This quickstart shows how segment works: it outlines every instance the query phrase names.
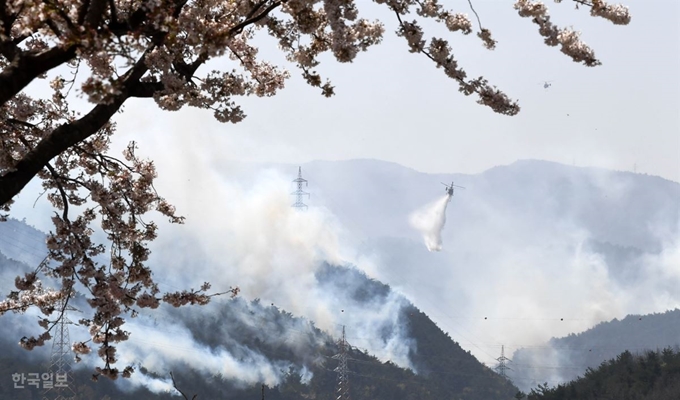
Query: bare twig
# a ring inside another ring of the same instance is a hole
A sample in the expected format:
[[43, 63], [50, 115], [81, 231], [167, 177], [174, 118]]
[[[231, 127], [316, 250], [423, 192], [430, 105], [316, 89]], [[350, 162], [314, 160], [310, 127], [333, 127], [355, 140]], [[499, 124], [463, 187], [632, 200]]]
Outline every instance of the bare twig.
[[[187, 400], [189, 400], [189, 399], [185, 393], [177, 387], [176, 382], [172, 373], [171, 371], [170, 374], [173, 383], [173, 387]], [[191, 400], [193, 400], [197, 398], [197, 397], [196, 393], [192, 398]]]
[[478, 21], [479, 27], [481, 31], [483, 29], [482, 24], [480, 18], [478, 14], [474, 8], [471, 0], [468, 0], [469, 5], [472, 11], [475, 15]]

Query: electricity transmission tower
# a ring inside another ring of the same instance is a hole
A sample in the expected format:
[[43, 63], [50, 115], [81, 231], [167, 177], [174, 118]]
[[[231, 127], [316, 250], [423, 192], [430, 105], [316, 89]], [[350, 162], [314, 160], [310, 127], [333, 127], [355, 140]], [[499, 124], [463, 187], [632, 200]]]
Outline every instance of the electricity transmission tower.
[[[67, 400], [76, 398], [76, 394], [73, 387], [74, 383], [73, 377], [71, 371], [71, 346], [68, 325], [73, 323], [67, 318], [66, 311], [79, 311], [71, 306], [65, 306], [65, 300], [61, 299], [57, 306], [57, 310], [61, 310], [62, 315], [58, 323], [54, 328], [55, 332], [53, 339], [49, 370], [53, 380], [53, 387], [49, 388], [44, 388], [43, 395], [43, 400]], [[57, 376], [62, 377], [66, 377], [65, 382], [57, 378]]]
[[297, 190], [291, 193], [291, 194], [296, 196], [296, 202], [291, 206], [301, 210], [305, 210], [309, 207], [303, 203], [302, 198], [305, 194], [309, 199], [310, 193], [302, 191], [302, 186], [303, 182], [308, 187], [308, 181], [302, 178], [301, 167], [299, 167], [298, 178], [292, 181], [297, 184]]
[[339, 349], [339, 353], [332, 357], [340, 362], [334, 371], [337, 372], [337, 377], [336, 400], [350, 400], [349, 385], [349, 373], [347, 363], [347, 352], [349, 348], [349, 345], [346, 340], [345, 331], [345, 327], [343, 324], [342, 336], [338, 343]]
[[502, 344], [501, 357], [500, 357], [495, 360], [499, 361], [499, 365], [494, 368], [499, 372], [499, 373], [502, 377], [507, 378], [506, 374], [506, 370], [511, 370], [511, 368], [506, 365], [506, 362], [511, 361], [511, 360], [505, 357], [504, 352], [504, 347]]

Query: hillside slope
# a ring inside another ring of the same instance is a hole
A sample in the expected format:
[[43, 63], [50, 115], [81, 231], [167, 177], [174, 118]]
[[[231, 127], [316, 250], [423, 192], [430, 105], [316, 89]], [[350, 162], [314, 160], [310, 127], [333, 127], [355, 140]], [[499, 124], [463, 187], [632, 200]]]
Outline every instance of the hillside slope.
[[[89, 381], [95, 357], [86, 357], [85, 364], [75, 366], [73, 387], [79, 395], [94, 399], [104, 398], [127, 399], [137, 398], [164, 399], [174, 397], [169, 392], [169, 371], [173, 372], [181, 389], [187, 393], [198, 394], [200, 399], [235, 399], [258, 398], [263, 383], [279, 375], [279, 380], [267, 387], [268, 399], [290, 400], [304, 398], [330, 400], [335, 398], [337, 361], [331, 357], [339, 352], [338, 339], [316, 328], [313, 323], [257, 299], [252, 301], [236, 298], [225, 301], [216, 300], [211, 307], [195, 311], [191, 309], [169, 309], [142, 313], [139, 318], [147, 321], [146, 329], [132, 335], [130, 341], [118, 346], [122, 360], [137, 355], [133, 362], [137, 370], [130, 380], [120, 379], [115, 386], [103, 378], [97, 383]], [[409, 358], [416, 372], [401, 368], [391, 362], [383, 362], [354, 345], [351, 330], [348, 335], [350, 349], [348, 357], [352, 397], [358, 399], [392, 400], [396, 398], [417, 400], [440, 399], [449, 396], [469, 400], [509, 400], [517, 390], [512, 384], [481, 364], [443, 332], [423, 313], [402, 297], [395, 309], [395, 325], [377, 325], [373, 337], [387, 341], [403, 340], [408, 342]], [[382, 304], [400, 296], [386, 285], [371, 279], [356, 269], [325, 264], [316, 272], [319, 285], [329, 292], [342, 292], [358, 303]], [[25, 325], [12, 328], [2, 325], [0, 372], [6, 376], [47, 370], [50, 344], [29, 353], [19, 349], [16, 343], [18, 336], [34, 331], [38, 326]], [[0, 381], [0, 399], [31, 399], [40, 394], [37, 388], [14, 389], [10, 378]], [[0, 269], [6, 272], [23, 268], [21, 264], [0, 254]], [[170, 340], [158, 333], [158, 329], [168, 332]], [[72, 338], [79, 328], [72, 326]], [[79, 296], [73, 303], [83, 303]], [[394, 329], [404, 330], [395, 335]]]
[[659, 351], [649, 351], [638, 355], [634, 355], [627, 351], [593, 369], [588, 369], [584, 376], [575, 381], [553, 388], [542, 387], [531, 392], [528, 396], [528, 400], [587, 400], [606, 399], [629, 400], [675, 400], [680, 398], [680, 351], [667, 348]]
[[536, 385], [544, 382], [569, 381], [581, 376], [590, 368], [595, 368], [607, 360], [614, 359], [626, 350], [634, 354], [680, 346], [680, 308], [666, 312], [644, 315], [630, 315], [621, 320], [614, 319], [608, 322], [603, 322], [581, 333], [551, 339], [545, 346], [539, 346], [517, 350], [511, 357], [513, 369], [507, 375], [512, 379], [517, 381], [519, 387], [526, 388], [525, 381], [531, 381]]

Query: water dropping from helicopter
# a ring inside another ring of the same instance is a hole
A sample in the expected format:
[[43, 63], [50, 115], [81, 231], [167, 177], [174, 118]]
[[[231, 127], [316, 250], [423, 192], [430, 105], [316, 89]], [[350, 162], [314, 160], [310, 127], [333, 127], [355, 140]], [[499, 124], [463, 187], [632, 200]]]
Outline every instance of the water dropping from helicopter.
[[410, 219], [411, 225], [422, 234], [426, 246], [429, 251], [441, 251], [442, 247], [442, 242], [441, 233], [446, 221], [446, 209], [454, 194], [454, 188], [466, 189], [463, 186], [455, 185], [453, 182], [449, 185], [442, 183], [445, 187], [445, 196], [434, 202], [425, 206], [411, 214]]

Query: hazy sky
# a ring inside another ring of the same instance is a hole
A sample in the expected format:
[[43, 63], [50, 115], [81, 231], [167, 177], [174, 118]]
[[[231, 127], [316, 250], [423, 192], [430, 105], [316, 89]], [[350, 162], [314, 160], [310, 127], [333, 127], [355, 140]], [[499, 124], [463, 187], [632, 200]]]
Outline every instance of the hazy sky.
[[[603, 19], [590, 17], [588, 9], [575, 10], [572, 2], [547, 3], [556, 24], [581, 30], [585, 42], [594, 48], [603, 65], [592, 69], [575, 63], [557, 49], [544, 45], [534, 23], [517, 15], [509, 1], [479, 1], [475, 6], [484, 24], [499, 42], [496, 51], [485, 50], [476, 36], [447, 33], [435, 26], [426, 31], [426, 38], [439, 34], [451, 39], [455, 56], [470, 76], [483, 75], [521, 104], [522, 112], [514, 117], [500, 116], [458, 92], [458, 86], [423, 56], [409, 53], [404, 39], [395, 36], [396, 22], [378, 6], [369, 3], [366, 17], [381, 17], [386, 23], [385, 41], [350, 64], [339, 64], [327, 57], [317, 70], [334, 82], [337, 95], [331, 99], [322, 98], [317, 89], [306, 86], [295, 69], [285, 90], [273, 98], [242, 100], [248, 119], [237, 125], [217, 123], [208, 111], [187, 108], [175, 113], [155, 111], [148, 100], [128, 103], [125, 113], [118, 116], [120, 138], [126, 140], [134, 136], [149, 152], [159, 138], [152, 130], [166, 138], [169, 131], [185, 134], [190, 141], [200, 129], [201, 147], [220, 150], [220, 157], [237, 160], [301, 163], [316, 159], [374, 158], [396, 162], [424, 172], [479, 172], [493, 166], [528, 158], [544, 159], [582, 166], [596, 166], [631, 171], [637, 163], [637, 171], [680, 181], [680, 61], [680, 6], [676, 0], [624, 1], [631, 8], [632, 22], [627, 26], [617, 26]], [[262, 57], [278, 62], [283, 58], [268, 41]], [[455, 11], [470, 12], [466, 1], [444, 2]], [[552, 87], [544, 89], [543, 80], [552, 81]]]

